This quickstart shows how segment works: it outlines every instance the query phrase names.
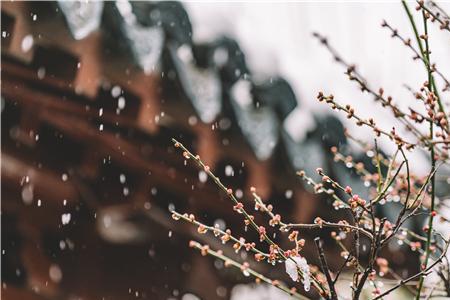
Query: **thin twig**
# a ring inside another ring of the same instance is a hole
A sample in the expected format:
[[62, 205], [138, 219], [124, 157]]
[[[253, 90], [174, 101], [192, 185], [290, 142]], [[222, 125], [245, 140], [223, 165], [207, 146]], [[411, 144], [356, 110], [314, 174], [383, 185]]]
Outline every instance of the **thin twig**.
[[327, 262], [322, 245], [321, 241], [319, 237], [316, 237], [314, 240], [315, 243], [317, 248], [321, 265], [322, 271], [325, 275], [330, 291], [330, 300], [337, 300], [337, 294], [335, 289], [334, 282], [331, 277], [330, 271]]

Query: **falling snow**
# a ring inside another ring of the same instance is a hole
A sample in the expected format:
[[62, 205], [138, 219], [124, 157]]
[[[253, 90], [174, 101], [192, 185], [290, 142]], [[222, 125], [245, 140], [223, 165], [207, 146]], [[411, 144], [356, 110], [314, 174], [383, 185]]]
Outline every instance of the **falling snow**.
[[198, 178], [199, 176], [199, 181], [203, 183], [207, 181], [208, 177], [207, 173], [204, 171], [199, 171]]
[[120, 182], [120, 183], [124, 184], [126, 181], [126, 176], [124, 174], [120, 174], [119, 178]]
[[61, 219], [62, 225], [66, 225], [70, 223], [71, 219], [71, 215], [70, 213], [66, 213], [61, 215]]
[[232, 176], [234, 176], [234, 170], [232, 166], [231, 165], [227, 165], [225, 168], [225, 175], [229, 177]]
[[21, 48], [23, 52], [27, 52], [30, 51], [34, 43], [34, 40], [32, 35], [30, 34], [24, 37], [21, 43]]
[[122, 90], [119, 86], [115, 86], [111, 89], [111, 93], [112, 97], [116, 98], [120, 96], [122, 92]]
[[118, 102], [118, 108], [122, 110], [123, 108], [124, 110], [125, 106], [126, 102], [124, 97], [119, 97]]

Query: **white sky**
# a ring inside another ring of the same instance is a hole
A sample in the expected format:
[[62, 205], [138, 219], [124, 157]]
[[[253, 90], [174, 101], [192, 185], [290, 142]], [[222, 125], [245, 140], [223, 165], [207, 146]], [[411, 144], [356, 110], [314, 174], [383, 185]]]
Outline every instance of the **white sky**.
[[[268, 3], [246, 2], [191, 2], [185, 3], [193, 25], [195, 41], [206, 41], [223, 34], [227, 34], [237, 39], [246, 56], [249, 67], [254, 74], [281, 75], [291, 83], [302, 108], [311, 111], [322, 111], [328, 109], [325, 104], [319, 104], [316, 100], [317, 92], [321, 90], [327, 93], [333, 93], [339, 102], [352, 104], [363, 117], [373, 116], [380, 126], [390, 129], [393, 123], [392, 115], [374, 104], [370, 97], [361, 95], [355, 83], [349, 81], [343, 73], [344, 69], [333, 62], [330, 54], [312, 36], [311, 32], [316, 31], [328, 37], [330, 42], [347, 61], [357, 64], [360, 71], [376, 89], [381, 86], [404, 107], [412, 105], [414, 101], [403, 86], [404, 82], [416, 88], [427, 79], [420, 61], [411, 61], [412, 53], [398, 40], [391, 39], [388, 30], [380, 26], [382, 19], [386, 20], [404, 36], [414, 38], [406, 15], [400, 2], [354, 2], [350, 3], [324, 2]], [[437, 24], [429, 24], [431, 55], [432, 59], [443, 73], [450, 77], [450, 33], [438, 30]], [[289, 130], [293, 136], [301, 136], [301, 114], [295, 111], [287, 121]], [[361, 137], [372, 137], [359, 127], [355, 133]], [[450, 13], [450, 2], [440, 3]], [[450, 102], [450, 92], [443, 95], [446, 102]], [[417, 21], [422, 29], [422, 21], [418, 16]], [[415, 12], [414, 3], [410, 3], [411, 10]], [[342, 114], [341, 119], [346, 120]]]

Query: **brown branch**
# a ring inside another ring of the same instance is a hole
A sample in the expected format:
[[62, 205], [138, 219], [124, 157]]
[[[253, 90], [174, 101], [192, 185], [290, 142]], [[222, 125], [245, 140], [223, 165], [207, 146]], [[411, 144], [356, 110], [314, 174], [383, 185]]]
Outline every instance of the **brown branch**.
[[446, 30], [450, 32], [450, 21], [448, 20], [441, 20], [438, 15], [433, 12], [424, 5], [424, 1], [417, 1], [418, 5], [419, 5], [418, 8], [429, 14], [433, 19], [439, 22], [441, 26], [440, 27], [441, 30]]
[[444, 90], [450, 89], [450, 83], [448, 79], [446, 78], [444, 74], [437, 69], [435, 64], [428, 61], [427, 57], [422, 55], [411, 43], [411, 39], [407, 38], [405, 38], [401, 35], [398, 32], [398, 30], [393, 28], [390, 24], [383, 20], [382, 27], [385, 27], [389, 29], [393, 38], [397, 38], [407, 47], [411, 50], [414, 54], [415, 55], [413, 59], [418, 59], [422, 61], [427, 68], [439, 75], [440, 78], [445, 82], [445, 86]]
[[323, 220], [318, 224], [310, 224], [290, 223], [285, 225], [286, 228], [291, 228], [312, 229], [319, 229], [323, 227], [338, 228], [343, 229], [341, 228], [346, 228], [351, 230], [353, 231], [357, 231], [361, 233], [371, 239], [373, 238], [373, 235], [365, 229], [361, 228], [348, 224], [335, 223], [324, 221]]
[[328, 265], [326, 259], [322, 245], [321, 241], [319, 237], [316, 237], [314, 240], [315, 243], [318, 251], [321, 267], [323, 273], [325, 274], [326, 278], [330, 291], [330, 300], [338, 300], [334, 284], [334, 281], [332, 280]]
[[353, 299], [355, 300], [359, 299], [359, 297], [363, 289], [365, 283], [368, 277], [372, 271], [373, 270], [373, 266], [374, 264], [379, 251], [382, 248], [380, 247], [381, 241], [381, 237], [383, 232], [383, 228], [386, 221], [386, 219], [383, 219], [380, 224], [379, 227], [378, 233], [375, 240], [372, 240], [371, 254], [370, 257], [369, 263], [362, 276], [357, 287], [356, 288], [355, 293]]
[[439, 258], [428, 267], [420, 272], [413, 275], [406, 279], [401, 280], [398, 284], [391, 288], [387, 290], [373, 299], [371, 300], [376, 300], [380, 299], [389, 294], [393, 291], [411, 281], [419, 277], [428, 276], [431, 272], [430, 270], [436, 265], [442, 261], [446, 254], [449, 246], [449, 242], [447, 241], [446, 245], [443, 252], [442, 253]]

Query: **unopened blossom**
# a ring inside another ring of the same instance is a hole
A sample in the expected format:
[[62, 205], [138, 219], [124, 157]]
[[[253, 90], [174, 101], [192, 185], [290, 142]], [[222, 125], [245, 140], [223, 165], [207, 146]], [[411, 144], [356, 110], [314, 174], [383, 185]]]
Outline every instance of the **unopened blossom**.
[[260, 235], [260, 241], [263, 241], [265, 238], [266, 231], [265, 227], [261, 226], [259, 226], [258, 231]]
[[323, 221], [320, 217], [316, 217], [314, 220], [315, 225], [316, 223], [317, 225], [318, 223], [321, 228], [323, 224]]
[[292, 231], [289, 235], [288, 237], [290, 241], [295, 241], [298, 235], [298, 231]]
[[346, 186], [345, 188], [345, 192], [348, 194], [351, 194], [352, 192], [352, 188], [350, 186]]
[[245, 243], [245, 240], [243, 240], [243, 244], [244, 242], [245, 244], [244, 246], [246, 250], [249, 251], [257, 246], [256, 245], [254, 242], [249, 243]]
[[297, 243], [298, 246], [300, 247], [304, 247], [305, 243], [305, 239], [300, 239]]
[[264, 255], [263, 255], [260, 253], [256, 253], [254, 256], [255, 260], [258, 261], [258, 262], [263, 260], [264, 259]]
[[241, 213], [244, 206], [241, 202], [238, 202], [237, 204], [233, 206], [233, 210], [238, 211], [236, 212]]
[[206, 256], [207, 255], [209, 250], [209, 246], [207, 245], [205, 245], [201, 247], [201, 254], [202, 256]]
[[222, 243], [224, 244], [231, 239], [231, 230], [227, 229], [225, 234], [221, 237]]
[[203, 234], [207, 232], [207, 228], [202, 224], [200, 224], [197, 229], [198, 233]]
[[378, 257], [380, 258], [377, 258], [376, 262], [380, 269], [380, 273], [385, 274], [387, 273], [389, 268], [388, 265], [388, 261], [384, 258]]
[[274, 225], [280, 224], [281, 220], [281, 216], [279, 214], [275, 214], [277, 215], [274, 215], [272, 219], [269, 221], [269, 225], [272, 226], [276, 226]]

